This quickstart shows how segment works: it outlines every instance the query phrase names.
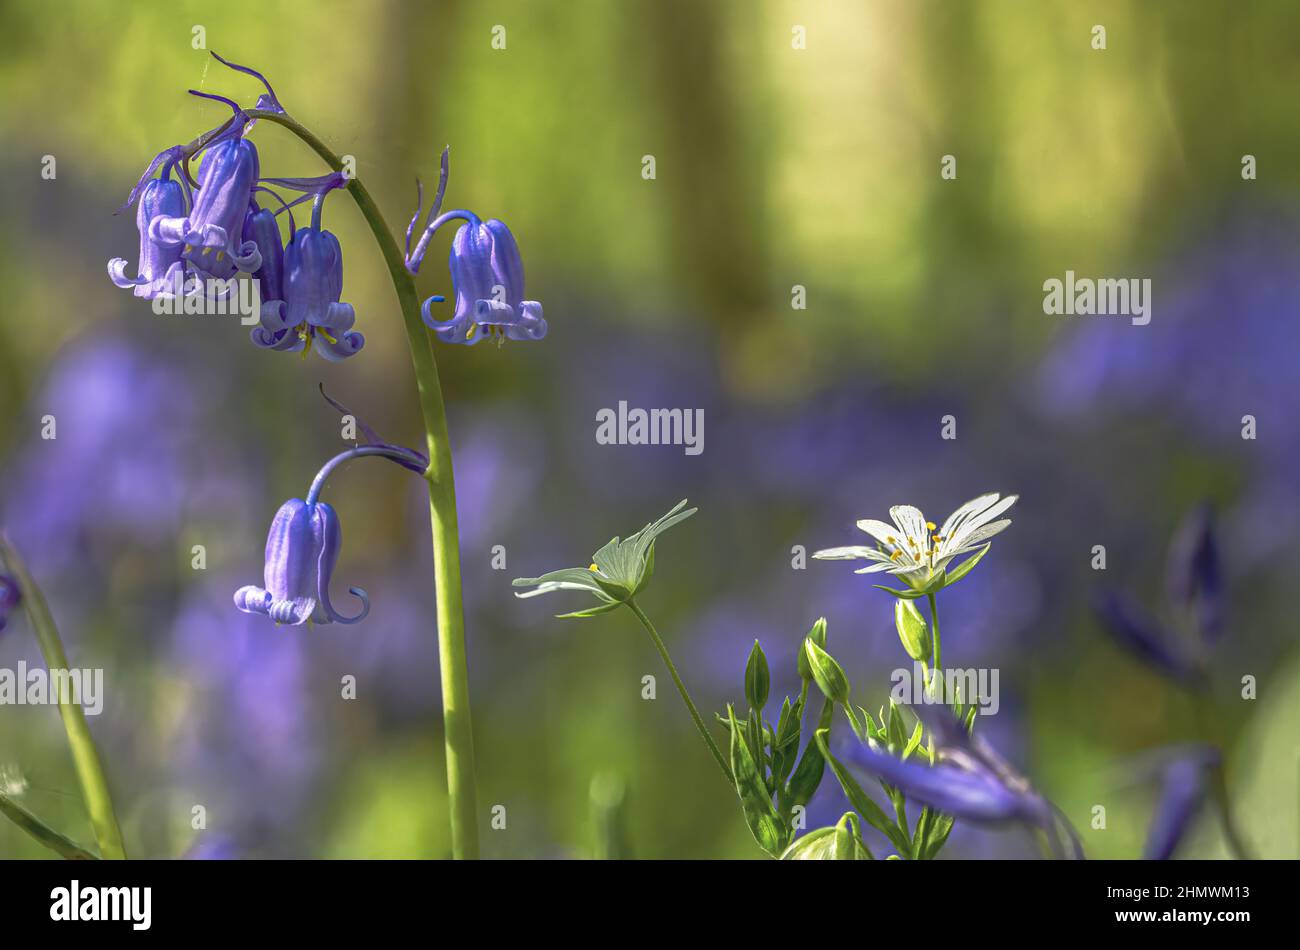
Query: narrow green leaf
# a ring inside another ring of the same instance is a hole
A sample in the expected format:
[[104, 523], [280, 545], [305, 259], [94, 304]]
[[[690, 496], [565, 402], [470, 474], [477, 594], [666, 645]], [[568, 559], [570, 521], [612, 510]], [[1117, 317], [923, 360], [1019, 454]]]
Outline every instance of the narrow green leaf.
[[98, 860], [97, 856], [87, 851], [65, 836], [50, 827], [7, 795], [0, 794], [0, 812], [39, 843], [68, 860]]
[[[792, 776], [787, 787], [791, 807], [806, 805], [815, 793], [824, 775], [825, 763], [821, 748], [817, 742], [811, 740], [806, 747]], [[835, 705], [828, 700], [824, 700], [815, 732], [823, 730], [829, 731], [833, 720]]]
[[771, 856], [776, 857], [783, 852], [789, 836], [786, 827], [777, 814], [765, 784], [734, 715], [734, 708], [728, 706], [731, 736], [730, 750], [731, 766], [746, 822], [758, 845]]
[[828, 730], [821, 729], [815, 735], [815, 741], [825, 759], [830, 765], [850, 803], [858, 814], [871, 825], [886, 835], [902, 857], [911, 857], [910, 844], [893, 821], [888, 818], [880, 807], [867, 795], [859, 784], [841, 763], [828, 751]]

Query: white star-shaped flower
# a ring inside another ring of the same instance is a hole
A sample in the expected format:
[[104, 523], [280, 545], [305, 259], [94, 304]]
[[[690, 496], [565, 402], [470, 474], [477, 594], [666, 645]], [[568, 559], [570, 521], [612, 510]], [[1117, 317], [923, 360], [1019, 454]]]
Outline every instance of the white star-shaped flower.
[[816, 551], [813, 556], [820, 559], [863, 559], [873, 562], [855, 573], [887, 572], [898, 576], [916, 590], [927, 589], [952, 560], [964, 554], [980, 552], [947, 574], [942, 586], [961, 578], [987, 550], [988, 540], [1011, 524], [1011, 520], [997, 518], [1016, 502], [1018, 496], [1012, 495], [1002, 498], [997, 492], [980, 496], [962, 505], [947, 518], [940, 528], [926, 519], [920, 510], [910, 505], [893, 506], [890, 510], [891, 524], [876, 519], [863, 519], [856, 526], [876, 539], [876, 546], [849, 546]]

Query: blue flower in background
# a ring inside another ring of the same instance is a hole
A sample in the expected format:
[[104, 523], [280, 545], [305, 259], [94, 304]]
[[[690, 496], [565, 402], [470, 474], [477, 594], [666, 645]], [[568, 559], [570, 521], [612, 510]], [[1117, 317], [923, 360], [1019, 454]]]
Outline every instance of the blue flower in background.
[[1197, 815], [1205, 799], [1209, 774], [1221, 762], [1218, 750], [1208, 746], [1199, 746], [1169, 763], [1163, 771], [1161, 796], [1148, 831], [1143, 857], [1149, 860], [1166, 860], [1172, 857]]
[[21, 593], [17, 584], [6, 575], [0, 574], [0, 632], [5, 629], [9, 613], [21, 602]]
[[1194, 684], [1204, 678], [1209, 654], [1222, 635], [1225, 612], [1223, 573], [1211, 507], [1202, 504], [1186, 516], [1177, 530], [1168, 555], [1166, 573], [1170, 605], [1175, 614], [1190, 616], [1195, 636], [1185, 636], [1176, 628], [1152, 616], [1130, 597], [1117, 591], [1104, 591], [1094, 598], [1094, 612], [1117, 643], [1141, 660], [1173, 680]]
[[432, 316], [431, 304], [445, 300], [439, 295], [425, 301], [421, 311], [424, 321], [443, 342], [472, 345], [487, 337], [498, 340], [540, 340], [546, 335], [547, 327], [540, 302], [524, 300], [524, 269], [518, 246], [506, 225], [497, 219], [482, 222], [470, 212], [450, 212], [438, 221], [460, 216], [467, 221], [455, 234], [449, 260], [456, 301], [452, 319], [437, 322]]
[[133, 288], [135, 296], [149, 299], [175, 296], [177, 287], [184, 287], [184, 268], [181, 247], [159, 241], [151, 236], [151, 223], [157, 217], [179, 217], [185, 215], [186, 197], [181, 183], [171, 180], [169, 164], [160, 178], [149, 180], [140, 194], [136, 220], [140, 238], [138, 274], [136, 278], [128, 278], [125, 273], [128, 262], [122, 258], [114, 258], [108, 262], [108, 274], [115, 285], [123, 289]]
[[278, 624], [299, 625], [305, 623], [354, 623], [364, 619], [369, 610], [369, 596], [360, 588], [349, 588], [363, 603], [360, 613], [350, 618], [339, 614], [331, 604], [328, 589], [341, 546], [341, 531], [337, 515], [331, 506], [322, 502], [291, 499], [282, 505], [274, 518], [267, 540], [265, 555], [264, 588], [248, 585], [236, 591], [234, 601], [239, 611], [266, 614]]

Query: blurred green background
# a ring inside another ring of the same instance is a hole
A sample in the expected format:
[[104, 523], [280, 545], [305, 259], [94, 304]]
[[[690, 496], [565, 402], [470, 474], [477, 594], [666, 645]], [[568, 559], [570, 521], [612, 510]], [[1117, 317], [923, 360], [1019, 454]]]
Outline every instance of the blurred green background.
[[[852, 522], [913, 502], [935, 519], [982, 491], [1020, 492], [1015, 519], [944, 619], [949, 661], [1002, 669], [1003, 706], [989, 736], [1074, 818], [1092, 856], [1137, 855], [1156, 794], [1125, 765], [1144, 750], [1192, 737], [1190, 702], [1206, 703], [1221, 726], [1248, 836], [1262, 853], [1295, 858], [1300, 842], [1292, 547], [1300, 533], [1295, 489], [1296, 222], [1300, 127], [1290, 119], [1300, 7], [1288, 2], [792, 2], [744, 0], [59, 4], [12, 0], [0, 12], [0, 282], [0, 515], [49, 595], [74, 664], [106, 668], [106, 713], [93, 720], [132, 855], [415, 857], [448, 853], [428, 527], [417, 484], [389, 466], [357, 464], [329, 485], [346, 536], [335, 584], [366, 587], [376, 608], [357, 628], [280, 629], [232, 609], [232, 590], [258, 580], [269, 518], [340, 448], [336, 415], [318, 397], [318, 382], [392, 440], [417, 445], [421, 435], [409, 359], [384, 264], [351, 200], [332, 196], [324, 217], [345, 248], [344, 300], [355, 305], [366, 349], [343, 365], [256, 350], [233, 320], [159, 316], [104, 277], [108, 257], [137, 258], [133, 214], [111, 216], [153, 154], [224, 122], [226, 107], [184, 95], [189, 87], [253, 102], [261, 87], [210, 59], [207, 49], [265, 72], [290, 113], [348, 156], [398, 232], [413, 209], [415, 175], [434, 182], [439, 150], [452, 146], [447, 203], [509, 222], [552, 330], [541, 344], [438, 349], [457, 463], [485, 856], [757, 857], [759, 853], [644, 636], [629, 616], [561, 623], [559, 600], [515, 602], [508, 580], [574, 564], [688, 496], [702, 511], [661, 543], [654, 586], [644, 599], [704, 709], [740, 701], [744, 659], [757, 636], [774, 664], [774, 690], [795, 691], [794, 648], [819, 614], [864, 706], [882, 703], [899, 652], [888, 599], [840, 563], [791, 570], [792, 548], [857, 543]], [[1180, 517], [1205, 498], [1218, 508], [1233, 601], [1212, 695], [1189, 699], [1110, 645], [1087, 607], [1099, 587], [1123, 588], [1158, 610], [1165, 545]], [[0, 768], [32, 810], [82, 842], [91, 839], [54, 709], [0, 707]], [[1042, 282], [1069, 269], [1081, 275], [1154, 278], [1153, 323], [1042, 314]], [[595, 445], [594, 412], [624, 399], [634, 406], [705, 408], [707, 449]], [[326, 170], [284, 130], [264, 124], [254, 132], [264, 175], [305, 176]], [[1032, 855], [1025, 835], [971, 830], [952, 838], [955, 855]], [[0, 634], [0, 666], [38, 659], [25, 619]], [[422, 294], [449, 292], [443, 235], [421, 271]], [[0, 856], [44, 857], [17, 829], [0, 824]], [[1216, 826], [1204, 819], [1186, 853], [1222, 854]], [[813, 812], [830, 824], [844, 808], [828, 780]], [[1107, 574], [1089, 568], [1093, 544], [1108, 546]], [[1260, 419], [1258, 441], [1239, 438], [1242, 415]], [[1245, 674], [1259, 677], [1259, 699], [1238, 698]], [[659, 699], [641, 699], [643, 675], [659, 677]], [[959, 419], [956, 442], [938, 437], [946, 414]], [[1108, 806], [1105, 831], [1087, 827], [1097, 803]], [[1258, 181], [1241, 178], [1244, 154], [1258, 157]], [[58, 418], [58, 440], [40, 439], [45, 414]], [[358, 677], [358, 699], [339, 697], [344, 675]], [[191, 545], [207, 548], [206, 570], [191, 570]], [[489, 828], [491, 806], [506, 806], [507, 828]], [[492, 546], [505, 546], [507, 570], [491, 570]], [[1106, 26], [1107, 49], [1091, 48], [1093, 25]], [[957, 157], [956, 181], [939, 175], [946, 154]], [[193, 806], [206, 808], [207, 830], [191, 829]]]

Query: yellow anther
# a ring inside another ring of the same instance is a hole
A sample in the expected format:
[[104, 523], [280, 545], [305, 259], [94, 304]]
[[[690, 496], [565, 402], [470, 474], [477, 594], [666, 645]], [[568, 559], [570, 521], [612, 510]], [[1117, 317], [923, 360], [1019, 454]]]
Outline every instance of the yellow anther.
[[224, 249], [217, 251], [216, 257], [216, 261], [220, 262], [224, 257], [225, 253]]
[[193, 246], [189, 244], [184, 244], [184, 253], [189, 253], [193, 250]]
[[931, 531], [935, 530], [936, 524], [927, 520], [926, 525], [927, 529]]
[[885, 541], [889, 544], [894, 544], [896, 540], [894, 536], [891, 535], [886, 537]]
[[598, 571], [598, 566], [594, 562], [589, 566], [588, 570], [594, 573]]

